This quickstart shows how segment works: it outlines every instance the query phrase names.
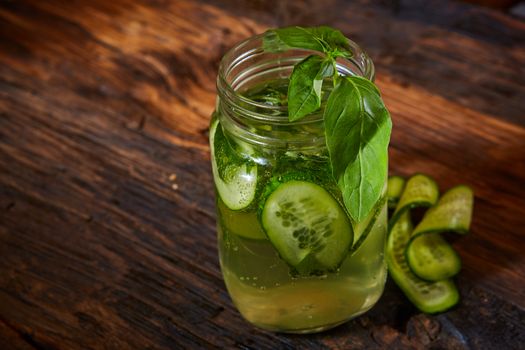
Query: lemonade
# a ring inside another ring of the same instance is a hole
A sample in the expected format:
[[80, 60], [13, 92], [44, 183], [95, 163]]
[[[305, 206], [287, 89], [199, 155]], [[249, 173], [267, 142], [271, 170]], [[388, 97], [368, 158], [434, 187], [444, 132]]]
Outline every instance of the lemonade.
[[[234, 303], [245, 318], [255, 326], [274, 331], [300, 333], [316, 332], [333, 327], [365, 312], [373, 306], [381, 296], [386, 278], [386, 265], [384, 259], [387, 217], [386, 192], [387, 148], [390, 130], [390, 119], [381, 102], [378, 91], [370, 81], [373, 77], [373, 64], [357, 46], [329, 28], [313, 28], [310, 33], [336, 45], [325, 57], [312, 55], [300, 50], [269, 52], [263, 47], [262, 36], [256, 36], [240, 44], [224, 56], [219, 69], [217, 105], [210, 124], [210, 150], [216, 194], [219, 257], [225, 284]], [[283, 30], [293, 44], [305, 33], [303, 29], [292, 28]], [[292, 72], [298, 62], [305, 67], [300, 73], [316, 77], [312, 84]], [[305, 91], [303, 104], [290, 99], [292, 93], [298, 96]], [[327, 44], [320, 47], [314, 42], [311, 49], [328, 49]], [[353, 59], [335, 61], [332, 55]], [[352, 80], [341, 76], [363, 76]], [[339, 115], [343, 124], [337, 125]]]

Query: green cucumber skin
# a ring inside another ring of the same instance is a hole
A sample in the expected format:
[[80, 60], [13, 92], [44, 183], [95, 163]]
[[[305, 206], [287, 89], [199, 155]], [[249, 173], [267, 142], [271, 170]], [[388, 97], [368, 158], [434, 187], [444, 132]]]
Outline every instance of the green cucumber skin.
[[455, 285], [451, 279], [448, 279], [431, 283], [443, 283], [445, 288], [449, 291], [449, 295], [447, 299], [444, 303], [437, 305], [433, 305], [419, 299], [413, 295], [409, 292], [407, 292], [407, 288], [403, 281], [407, 277], [391, 269], [389, 263], [389, 272], [391, 276], [399, 287], [404, 291], [405, 296], [409, 299], [412, 304], [416, 306], [419, 310], [427, 314], [437, 314], [445, 312], [451, 309], [459, 303], [460, 297], [459, 293]]
[[[430, 232], [449, 231], [464, 235], [469, 232], [472, 217], [474, 196], [471, 188], [464, 185], [460, 185], [452, 188], [445, 192], [436, 205], [428, 211], [423, 219], [415, 229], [413, 235], [415, 237], [421, 233]], [[452, 213], [447, 214], [438, 224], [429, 220], [428, 216], [437, 216], [436, 212], [437, 212], [443, 216], [443, 206], [451, 203], [450, 196], [457, 201], [458, 197], [457, 191], [462, 198], [460, 198], [463, 202], [460, 208], [452, 208]], [[444, 220], [449, 220], [446, 223], [442, 222]], [[440, 213], [438, 211], [442, 209]]]
[[[403, 193], [393, 214], [389, 222], [389, 226], [393, 226], [395, 223], [403, 213], [408, 210], [420, 207], [431, 207], [436, 203], [439, 197], [439, 188], [434, 179], [425, 174], [417, 173], [408, 179], [405, 185]], [[427, 182], [428, 187], [423, 189], [427, 191], [423, 197], [420, 193], [417, 200], [408, 200], [404, 198], [410, 197], [410, 192], [418, 188], [413, 186], [416, 186], [418, 181], [422, 181]]]

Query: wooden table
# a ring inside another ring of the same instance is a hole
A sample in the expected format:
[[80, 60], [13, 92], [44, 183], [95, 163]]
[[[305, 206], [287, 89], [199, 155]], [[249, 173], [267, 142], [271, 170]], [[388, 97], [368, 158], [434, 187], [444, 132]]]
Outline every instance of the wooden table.
[[[74, 349], [97, 348], [118, 349], [229, 348], [252, 349], [331, 348], [381, 348], [516, 349], [525, 347], [525, 23], [502, 13], [463, 4], [441, 1], [371, 2], [365, 1], [189, 1], [138, 0], [16, 1], [0, 1], [0, 349]], [[237, 41], [271, 27], [292, 24], [310, 25], [327, 24], [335, 26], [366, 48], [377, 65], [377, 81], [395, 123], [390, 151], [391, 173], [406, 175], [419, 171], [433, 175], [444, 189], [463, 182], [475, 188], [476, 200], [472, 234], [455, 242], [465, 265], [457, 280], [463, 300], [455, 309], [437, 316], [427, 316], [416, 311], [391, 281], [378, 305], [368, 314], [326, 333], [304, 336], [274, 334], [254, 329], [241, 318], [228, 297], [220, 273], [216, 249], [214, 202], [207, 141], [208, 120], [215, 102], [215, 79], [220, 58]]]

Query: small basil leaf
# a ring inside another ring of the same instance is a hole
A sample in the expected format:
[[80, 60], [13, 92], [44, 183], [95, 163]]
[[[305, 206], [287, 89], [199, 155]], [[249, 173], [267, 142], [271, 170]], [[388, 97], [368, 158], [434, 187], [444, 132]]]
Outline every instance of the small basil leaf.
[[290, 27], [268, 30], [263, 37], [263, 47], [265, 51], [274, 52], [278, 52], [287, 50], [291, 48], [307, 49], [327, 53], [332, 53], [334, 57], [339, 56], [343, 56], [347, 57], [351, 56], [348, 39], [339, 31], [326, 26], [306, 28], [297, 27]]
[[294, 66], [290, 79], [288, 90], [288, 117], [290, 121], [295, 121], [319, 109], [321, 104], [321, 91], [323, 80], [326, 76], [331, 76], [333, 72], [333, 66], [330, 59], [326, 59], [317, 55], [310, 55]]
[[324, 113], [325, 133], [333, 174], [342, 193], [344, 203], [350, 215], [354, 221], [359, 222], [366, 218], [381, 195], [387, 175], [387, 169], [388, 147], [392, 125], [390, 117], [376, 86], [368, 80], [360, 77], [344, 77], [336, 86], [329, 96]]
[[317, 51], [324, 52], [325, 48], [319, 38], [315, 37], [310, 29], [301, 27], [285, 27], [287, 28], [271, 29], [266, 32], [263, 38], [263, 47], [265, 51], [274, 52], [285, 51], [291, 48], [299, 48]]
[[338, 54], [334, 56], [351, 56], [351, 52], [348, 39], [344, 35], [343, 33], [338, 30], [325, 26], [310, 28], [314, 36], [321, 38], [321, 40], [329, 45], [331, 51]]

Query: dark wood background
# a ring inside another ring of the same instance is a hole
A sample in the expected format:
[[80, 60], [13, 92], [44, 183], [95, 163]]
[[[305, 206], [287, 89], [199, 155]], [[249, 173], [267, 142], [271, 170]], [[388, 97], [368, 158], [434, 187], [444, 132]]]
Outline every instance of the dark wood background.
[[[263, 349], [322, 348], [344, 349], [375, 348], [517, 349], [525, 345], [525, 23], [502, 12], [448, 1], [189, 1], [140, 0], [12, 1], [0, 0], [0, 349], [121, 349], [220, 348]], [[433, 175], [444, 189], [463, 182], [475, 188], [476, 200], [472, 234], [454, 242], [465, 264], [458, 280], [463, 301], [452, 310], [434, 317], [418, 313], [391, 281], [378, 305], [369, 313], [331, 331], [317, 335], [295, 336], [268, 333], [250, 327], [234, 309], [222, 283], [216, 249], [214, 202], [206, 132], [215, 99], [215, 80], [219, 59], [235, 42], [273, 26], [332, 24], [367, 49], [377, 66], [377, 81], [394, 120], [394, 131], [390, 151], [391, 173], [406, 175], [419, 171]]]

